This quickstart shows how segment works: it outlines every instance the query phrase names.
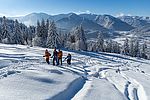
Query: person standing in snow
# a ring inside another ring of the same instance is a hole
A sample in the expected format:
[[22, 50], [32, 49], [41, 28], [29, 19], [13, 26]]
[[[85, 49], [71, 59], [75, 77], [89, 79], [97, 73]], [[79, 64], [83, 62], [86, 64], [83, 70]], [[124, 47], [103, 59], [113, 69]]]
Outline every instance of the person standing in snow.
[[63, 53], [59, 48], [58, 55], [58, 65], [60, 61], [61, 65], [62, 65], [62, 59]]
[[56, 50], [56, 46], [54, 49], [52, 59], [53, 57], [53, 65], [55, 65], [55, 61], [58, 66], [58, 52]]
[[45, 53], [43, 57], [45, 57], [47, 63], [50, 64], [49, 59], [49, 58], [51, 55], [46, 48]]
[[64, 60], [68, 59], [67, 60], [67, 64], [70, 65], [71, 65], [71, 55], [70, 52]]

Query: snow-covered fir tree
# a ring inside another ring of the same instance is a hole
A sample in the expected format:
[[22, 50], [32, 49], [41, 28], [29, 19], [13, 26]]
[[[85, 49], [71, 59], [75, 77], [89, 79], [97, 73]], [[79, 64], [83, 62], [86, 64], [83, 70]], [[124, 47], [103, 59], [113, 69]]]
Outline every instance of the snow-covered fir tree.
[[1, 30], [2, 28], [1, 35], [1, 39], [2, 43], [11, 43], [11, 37], [9, 27], [7, 23], [7, 20], [5, 16], [4, 16], [2, 20], [2, 26]]
[[98, 43], [93, 41], [88, 41], [87, 44], [87, 51], [97, 52], [96, 48], [97, 49], [96, 45]]
[[140, 53], [139, 42], [138, 38], [135, 39], [134, 50], [134, 55], [132, 56], [136, 57], [139, 57], [140, 55]]
[[46, 31], [48, 37], [49, 24], [50, 23], [48, 19], [46, 21]]
[[36, 46], [43, 47], [43, 44], [42, 37], [39, 37], [36, 35], [33, 40], [33, 45]]
[[123, 54], [125, 55], [129, 55], [129, 40], [130, 39], [126, 38], [123, 44], [122, 51]]
[[47, 26], [44, 20], [44, 18], [41, 23], [41, 28], [42, 40], [42, 47], [46, 47], [47, 38], [48, 34]]
[[129, 43], [129, 55], [133, 57], [135, 53], [134, 52], [134, 41], [132, 37]]
[[23, 35], [18, 21], [16, 20], [15, 19], [14, 28], [12, 39], [12, 43], [17, 44], [24, 44], [23, 37]]
[[41, 29], [39, 19], [37, 22], [36, 31], [36, 35], [33, 40], [33, 45], [36, 46], [41, 46], [42, 45], [42, 41], [40, 37], [41, 37], [41, 32], [40, 31]]
[[115, 47], [114, 53], [116, 53], [120, 54], [121, 52], [121, 50], [120, 43], [119, 43], [115, 41], [114, 44], [114, 49]]
[[129, 55], [133, 57], [139, 57], [140, 55], [139, 41], [137, 38], [131, 38], [130, 42], [129, 45], [130, 43], [129, 48]]
[[75, 37], [75, 49], [78, 50], [87, 50], [87, 46], [85, 34], [83, 29], [81, 25], [77, 27], [76, 27], [73, 33]]
[[104, 41], [103, 34], [102, 33], [98, 33], [98, 36], [96, 46], [96, 51], [102, 51], [100, 52], [104, 51]]
[[0, 25], [0, 44], [2, 41], [2, 29]]
[[108, 40], [106, 40], [105, 47], [105, 51], [108, 52], [112, 53], [113, 50], [112, 49], [113, 44], [111, 43], [114, 42], [110, 39]]
[[121, 51], [120, 44], [118, 42], [114, 41], [113, 42], [112, 49], [113, 47], [112, 51], [113, 49], [113, 53], [120, 53]]
[[[48, 35], [47, 26], [47, 25], [44, 20], [45, 19], [42, 19], [41, 25], [41, 29], [40, 33], [41, 31], [41, 37], [44, 39], [42, 40], [46, 40]], [[46, 44], [46, 41], [44, 41], [44, 44]]]
[[75, 50], [75, 41], [76, 43], [75, 39], [75, 35], [73, 34], [71, 33], [73, 32], [69, 32], [67, 35], [66, 41], [64, 45], [64, 47], [68, 49]]
[[33, 42], [32, 44], [33, 41], [34, 36], [35, 38], [35, 32], [36, 28], [33, 26], [29, 26], [28, 31], [28, 45], [33, 46]]
[[28, 29], [26, 25], [25, 27], [25, 25], [21, 23], [20, 26], [21, 31], [23, 36], [24, 44], [28, 44], [28, 37], [29, 33], [28, 35]]
[[36, 46], [46, 47], [47, 37], [48, 36], [47, 29], [46, 25], [44, 20], [42, 20], [41, 25], [39, 21], [37, 21], [36, 35], [33, 41], [33, 44]]
[[7, 20], [5, 16], [3, 16], [2, 23], [2, 39], [8, 38], [7, 37], [9, 33], [8, 32], [8, 25], [6, 20]]
[[65, 47], [65, 45], [69, 36], [68, 35], [68, 34], [65, 30], [63, 33], [63, 30], [62, 32], [60, 28], [59, 32], [60, 42], [62, 47]]
[[67, 48], [74, 50], [87, 50], [87, 44], [85, 34], [83, 29], [81, 25], [79, 26], [78, 26], [72, 29], [70, 33], [68, 34], [68, 38], [66, 43], [65, 46]]
[[141, 46], [140, 58], [141, 57], [147, 59], [147, 45], [145, 41]]
[[118, 42], [114, 41], [111, 39], [107, 40], [106, 41], [106, 42], [104, 46], [104, 51], [112, 53], [120, 53], [121, 52], [120, 48], [120, 44]]
[[36, 31], [36, 35], [37, 37], [41, 37], [42, 35], [40, 31], [41, 31], [41, 28], [39, 20], [37, 22]]
[[60, 47], [61, 42], [60, 44], [60, 38], [57, 32], [56, 26], [54, 21], [52, 21], [51, 23], [50, 21], [49, 27], [47, 40], [46, 45], [48, 48], [52, 48], [56, 47], [56, 48]]

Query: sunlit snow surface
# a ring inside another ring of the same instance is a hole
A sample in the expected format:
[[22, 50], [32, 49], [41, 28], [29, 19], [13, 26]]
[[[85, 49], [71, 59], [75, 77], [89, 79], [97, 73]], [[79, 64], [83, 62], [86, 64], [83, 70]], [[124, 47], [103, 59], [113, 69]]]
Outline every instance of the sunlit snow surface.
[[[0, 100], [72, 100], [131, 100], [150, 100], [150, 61], [142, 59], [119, 55], [120, 54], [101, 53], [83, 52], [63, 51], [64, 55], [63, 60], [69, 52], [72, 54], [72, 65], [67, 65], [65, 60], [62, 66], [52, 66], [52, 59], [50, 59], [51, 65], [46, 64], [45, 60], [43, 57], [45, 48], [33, 47], [24, 46], [20, 45], [8, 45], [0, 44]], [[52, 50], [48, 49], [51, 54]]]

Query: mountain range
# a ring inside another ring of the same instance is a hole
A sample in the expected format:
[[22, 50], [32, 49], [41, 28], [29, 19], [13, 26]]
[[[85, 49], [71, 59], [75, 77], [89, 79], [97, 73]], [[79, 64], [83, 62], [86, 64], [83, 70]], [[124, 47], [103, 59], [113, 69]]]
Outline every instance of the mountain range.
[[[36, 26], [37, 22], [37, 20], [41, 21], [43, 19], [45, 20], [49, 19], [50, 21], [54, 20], [56, 24], [56, 25], [59, 29], [63, 29], [66, 32], [70, 31], [72, 29], [77, 26], [82, 25], [87, 34], [88, 34], [87, 37], [90, 37], [95, 38], [99, 32], [104, 33], [104, 37], [112, 36], [116, 36], [120, 35], [116, 32], [121, 31], [127, 31], [134, 32], [134, 34], [137, 30], [146, 30], [150, 31], [149, 29], [150, 23], [150, 19], [149, 17], [131, 16], [121, 16], [117, 17], [110, 15], [105, 15], [107, 14], [102, 15], [94, 14], [77, 14], [73, 13], [63, 14], [53, 15], [49, 15], [45, 13], [32, 13], [25, 16], [19, 17], [12, 17], [9, 19], [16, 19], [22, 23], [26, 24], [27, 26], [32, 25]], [[150, 33], [148, 32], [147, 32], [145, 33]], [[140, 33], [139, 31], [137, 32]]]
[[132, 25], [134, 27], [141, 27], [147, 25], [149, 25], [150, 21], [150, 18], [148, 17], [147, 16], [144, 20], [143, 17], [137, 16], [122, 16], [117, 18], [119, 18], [119, 19], [129, 24], [130, 25]]
[[[63, 19], [71, 17], [77, 19], [80, 17], [81, 19], [85, 19], [93, 21], [93, 22], [103, 26], [104, 27], [116, 30], [130, 30], [134, 28], [135, 27], [144, 26], [142, 25], [149, 24], [150, 22], [150, 18], [148, 17], [142, 18], [144, 17], [136, 16], [122, 16], [116, 17], [109, 15], [103, 14], [105, 15], [91, 14], [78, 14], [78, 15], [74, 13], [63, 14], [53, 15], [49, 15], [45, 13], [32, 13], [25, 16], [17, 17], [11, 17], [11, 19], [17, 19], [21, 22], [25, 23], [27, 25], [36, 25], [38, 19], [40, 22], [43, 18], [45, 20], [47, 19], [56, 21], [56, 22], [60, 20], [64, 20]], [[121, 27], [125, 27], [123, 26], [127, 26], [125, 28], [127, 29], [121, 29]], [[120, 25], [120, 29], [119, 27]]]

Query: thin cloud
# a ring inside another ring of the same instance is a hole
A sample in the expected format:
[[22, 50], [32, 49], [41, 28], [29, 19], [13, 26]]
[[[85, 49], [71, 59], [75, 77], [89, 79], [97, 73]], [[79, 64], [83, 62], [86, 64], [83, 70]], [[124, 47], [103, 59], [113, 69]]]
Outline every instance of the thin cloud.
[[128, 16], [133, 16], [130, 14], [125, 14], [121, 12], [115, 16], [117, 17]]
[[80, 14], [91, 14], [92, 12], [88, 10], [84, 11], [80, 11], [76, 12], [73, 13]]
[[126, 15], [124, 13], [120, 13], [115, 16], [117, 17], [121, 17]]

